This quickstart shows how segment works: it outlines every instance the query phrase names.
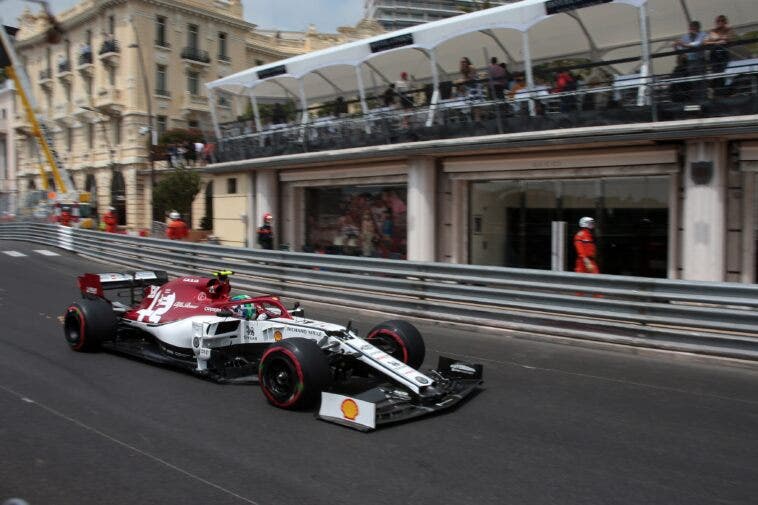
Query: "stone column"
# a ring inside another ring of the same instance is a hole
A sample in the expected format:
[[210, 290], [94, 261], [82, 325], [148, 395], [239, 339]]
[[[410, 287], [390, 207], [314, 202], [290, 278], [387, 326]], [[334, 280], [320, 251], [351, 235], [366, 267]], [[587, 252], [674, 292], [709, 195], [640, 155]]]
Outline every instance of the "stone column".
[[[274, 248], [278, 247], [280, 240], [279, 234], [281, 229], [282, 216], [278, 215], [279, 198], [278, 175], [275, 170], [263, 170], [256, 172], [255, 187], [255, 214], [248, 226], [254, 231], [263, 223], [263, 214], [270, 212], [273, 216], [273, 221], [272, 225], [274, 232]], [[255, 248], [258, 248], [256, 237], [252, 242]]]
[[683, 233], [681, 250], [682, 254], [683, 280], [725, 281], [726, 268], [726, 244], [727, 240], [726, 225], [727, 146], [726, 141], [692, 141], [687, 144], [686, 148], [683, 184], [684, 198], [682, 213]]
[[407, 204], [407, 256], [409, 260], [420, 261], [435, 261], [436, 241], [436, 221], [435, 217], [436, 201], [436, 171], [435, 160], [429, 156], [409, 159], [408, 175]]

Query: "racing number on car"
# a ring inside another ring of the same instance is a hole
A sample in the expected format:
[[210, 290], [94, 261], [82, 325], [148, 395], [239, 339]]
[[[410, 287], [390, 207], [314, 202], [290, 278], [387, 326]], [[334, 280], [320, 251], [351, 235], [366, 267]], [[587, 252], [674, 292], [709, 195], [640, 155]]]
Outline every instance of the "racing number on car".
[[147, 308], [137, 311], [139, 322], [159, 323], [162, 317], [174, 304], [176, 297], [176, 293], [170, 292], [172, 293], [164, 294], [155, 297]]

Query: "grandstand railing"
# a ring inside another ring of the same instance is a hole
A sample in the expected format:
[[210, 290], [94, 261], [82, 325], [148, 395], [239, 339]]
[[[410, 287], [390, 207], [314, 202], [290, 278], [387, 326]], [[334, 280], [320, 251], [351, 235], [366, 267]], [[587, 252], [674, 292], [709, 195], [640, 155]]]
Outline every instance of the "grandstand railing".
[[[588, 84], [579, 81], [576, 89], [559, 93], [554, 92], [546, 85], [538, 85], [509, 97], [492, 97], [492, 87], [486, 79], [469, 85], [477, 90], [461, 96], [450, 96], [433, 105], [427, 103], [410, 107], [375, 107], [366, 114], [337, 117], [330, 115], [313, 119], [307, 124], [276, 124], [255, 132], [253, 121], [237, 121], [221, 125], [222, 137], [218, 143], [217, 158], [219, 162], [276, 156], [297, 153], [429, 140], [566, 128], [638, 123], [698, 118], [758, 114], [758, 58], [732, 61], [722, 70], [716, 73], [704, 65], [699, 72], [674, 72], [667, 74], [618, 76], [611, 81]], [[424, 102], [424, 97], [416, 96], [414, 103]]]

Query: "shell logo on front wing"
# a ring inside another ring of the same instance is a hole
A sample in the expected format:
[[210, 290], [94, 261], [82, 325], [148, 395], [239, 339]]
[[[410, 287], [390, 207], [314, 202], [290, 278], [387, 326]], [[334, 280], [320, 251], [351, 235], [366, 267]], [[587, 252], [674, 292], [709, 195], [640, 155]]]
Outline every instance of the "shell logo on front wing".
[[357, 403], [352, 399], [348, 398], [343, 401], [341, 405], [341, 411], [344, 417], [349, 420], [354, 421], [359, 414], [359, 408]]
[[283, 337], [282, 332], [278, 330], [277, 329], [274, 333], [274, 340], [277, 341], [281, 341]]

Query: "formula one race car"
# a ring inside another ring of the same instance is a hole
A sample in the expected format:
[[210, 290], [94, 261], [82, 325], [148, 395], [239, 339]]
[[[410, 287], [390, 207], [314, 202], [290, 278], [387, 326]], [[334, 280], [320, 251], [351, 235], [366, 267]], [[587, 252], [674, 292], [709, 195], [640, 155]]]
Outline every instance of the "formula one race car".
[[363, 339], [350, 327], [307, 319], [298, 305], [288, 311], [275, 296], [252, 297], [245, 295], [231, 296], [230, 271], [215, 272], [213, 277], [184, 276], [170, 281], [164, 271], [142, 271], [126, 273], [86, 274], [78, 278], [83, 299], [69, 306], [64, 317], [64, 332], [67, 343], [74, 351], [94, 351], [101, 347], [157, 363], [182, 368], [200, 376], [222, 382], [258, 382], [268, 401], [275, 406], [286, 409], [309, 408], [321, 400], [317, 417], [362, 430], [368, 431], [381, 424], [405, 420], [452, 407], [475, 391], [482, 382], [483, 366], [440, 357], [437, 370], [418, 371], [424, 359], [425, 345], [417, 329], [406, 321], [394, 320], [378, 324]]

